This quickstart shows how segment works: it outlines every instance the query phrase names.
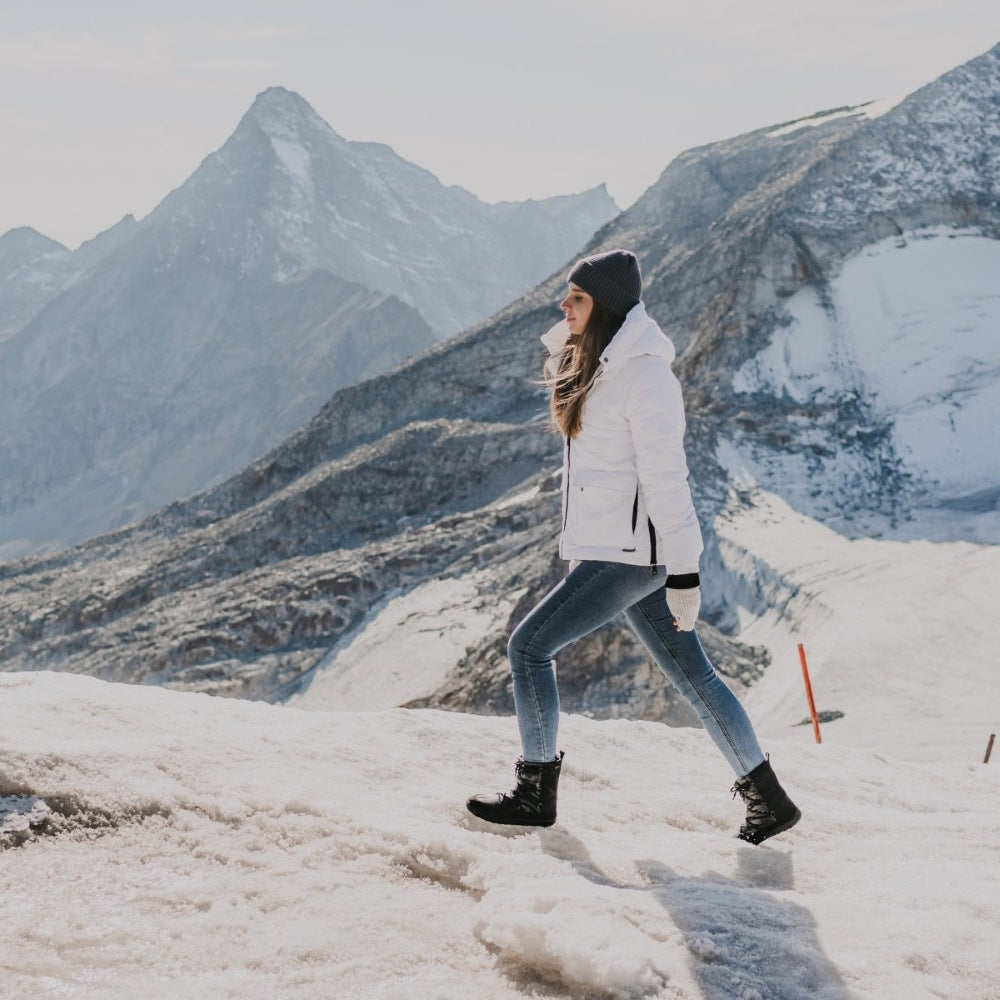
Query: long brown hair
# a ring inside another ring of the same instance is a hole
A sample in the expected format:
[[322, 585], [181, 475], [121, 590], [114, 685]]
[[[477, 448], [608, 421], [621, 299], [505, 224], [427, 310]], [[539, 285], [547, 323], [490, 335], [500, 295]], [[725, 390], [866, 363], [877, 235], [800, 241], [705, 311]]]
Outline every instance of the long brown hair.
[[557, 429], [567, 438], [575, 438], [581, 429], [583, 407], [598, 368], [600, 357], [624, 321], [624, 317], [608, 309], [595, 300], [586, 326], [579, 336], [570, 337], [558, 358], [554, 371], [546, 379], [546, 385], [551, 389], [550, 412]]

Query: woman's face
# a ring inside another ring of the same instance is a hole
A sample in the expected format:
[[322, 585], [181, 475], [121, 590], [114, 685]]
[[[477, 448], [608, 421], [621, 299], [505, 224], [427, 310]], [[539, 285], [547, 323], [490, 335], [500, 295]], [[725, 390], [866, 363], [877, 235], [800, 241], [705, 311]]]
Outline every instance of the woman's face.
[[585, 328], [593, 307], [594, 300], [589, 294], [575, 284], [570, 282], [567, 295], [559, 306], [563, 311], [571, 335], [580, 335]]

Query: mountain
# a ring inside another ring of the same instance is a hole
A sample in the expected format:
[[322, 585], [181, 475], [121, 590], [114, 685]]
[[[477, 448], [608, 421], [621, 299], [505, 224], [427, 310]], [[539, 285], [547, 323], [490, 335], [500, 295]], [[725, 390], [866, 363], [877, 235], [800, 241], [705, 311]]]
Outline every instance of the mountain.
[[65, 247], [27, 227], [9, 230], [0, 239], [0, 343], [21, 328], [66, 278], [62, 262], [71, 255]]
[[29, 231], [13, 231], [0, 242], [0, 549], [9, 554], [73, 542], [124, 523], [232, 474], [305, 422], [338, 389], [384, 370], [494, 311], [551, 271], [618, 210], [603, 187], [579, 196], [491, 207], [460, 188], [450, 188], [380, 144], [346, 142], [296, 94], [274, 87], [259, 96], [228, 141], [144, 220], [128, 219], [73, 253]]
[[10, 230], [0, 238], [0, 342], [16, 333], [37, 314], [45, 303], [78, 280], [102, 257], [130, 239], [137, 226], [136, 220], [128, 214], [114, 226], [86, 242], [75, 252], [27, 227]]
[[[259, 96], [248, 118], [242, 143], [265, 146], [253, 154], [278, 159], [287, 185], [286, 196], [272, 218], [286, 251], [306, 265], [326, 266], [347, 279], [395, 296], [417, 309], [442, 340], [491, 315], [546, 275], [619, 211], [603, 185], [588, 192], [538, 201], [487, 205], [460, 187], [443, 187], [431, 173], [397, 156], [389, 146], [367, 142], [348, 142], [329, 129], [298, 96], [275, 87]], [[219, 152], [227, 171], [229, 156], [242, 156], [238, 150]]]
[[[682, 154], [643, 197], [582, 249], [634, 246], [645, 270], [647, 304], [679, 345], [678, 369], [687, 397], [692, 484], [706, 536], [704, 642], [736, 688], [751, 686], [781, 653], [768, 636], [793, 634], [809, 604], [821, 600], [806, 571], [793, 575], [732, 527], [785, 508], [839, 538], [902, 544], [914, 539], [994, 544], [1000, 540], [1000, 457], [989, 447], [999, 385], [994, 331], [1000, 320], [995, 278], [1000, 220], [998, 161], [1000, 46], [890, 107], [868, 105], [774, 126]], [[547, 429], [537, 336], [556, 318], [563, 270], [487, 322], [385, 374], [339, 392], [308, 424], [238, 475], [135, 526], [55, 556], [10, 565], [0, 570], [0, 662], [6, 670], [49, 668], [303, 705], [382, 708], [401, 703], [503, 714], [512, 710], [504, 643], [513, 623], [565, 570], [554, 554], [558, 522], [560, 442]], [[690, 722], [627, 631], [614, 624], [575, 645], [558, 669], [566, 711]]]

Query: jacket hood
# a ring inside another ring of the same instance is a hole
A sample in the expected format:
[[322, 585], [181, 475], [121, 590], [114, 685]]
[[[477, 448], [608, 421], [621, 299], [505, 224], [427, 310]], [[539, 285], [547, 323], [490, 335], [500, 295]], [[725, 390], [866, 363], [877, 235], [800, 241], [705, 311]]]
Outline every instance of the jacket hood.
[[[633, 358], [645, 355], [659, 356], [671, 363], [675, 357], [674, 346], [655, 321], [647, 315], [644, 303], [640, 302], [627, 313], [623, 323], [601, 356], [601, 361], [606, 370], [611, 370]], [[560, 353], [571, 335], [564, 318], [539, 338], [553, 356]]]

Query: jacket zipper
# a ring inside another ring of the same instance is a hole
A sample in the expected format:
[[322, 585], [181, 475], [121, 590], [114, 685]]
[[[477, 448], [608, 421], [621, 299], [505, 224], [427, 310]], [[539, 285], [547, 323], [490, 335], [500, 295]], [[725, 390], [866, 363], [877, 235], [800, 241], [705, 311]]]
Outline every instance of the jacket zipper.
[[[567, 437], [566, 442], [565, 485], [565, 497], [561, 538], [564, 537], [568, 520], [568, 512], [570, 497], [571, 438]], [[562, 540], [560, 540], [560, 551], [562, 548]]]

